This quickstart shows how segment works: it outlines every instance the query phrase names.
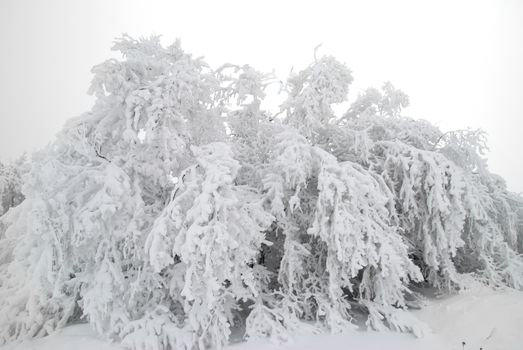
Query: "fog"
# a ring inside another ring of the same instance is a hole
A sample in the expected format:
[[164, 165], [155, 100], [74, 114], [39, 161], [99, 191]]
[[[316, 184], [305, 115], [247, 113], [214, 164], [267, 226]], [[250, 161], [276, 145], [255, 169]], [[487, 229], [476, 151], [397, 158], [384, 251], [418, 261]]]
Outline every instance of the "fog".
[[114, 38], [125, 32], [133, 36], [161, 34], [166, 44], [181, 37], [183, 47], [198, 56], [203, 55], [214, 68], [225, 62], [248, 63], [260, 70], [274, 71], [283, 80], [291, 69], [300, 70], [312, 60], [314, 48], [321, 43], [320, 54], [332, 54], [352, 68], [355, 79], [350, 97], [369, 86], [379, 86], [387, 79], [410, 96], [411, 104], [405, 114], [412, 117], [426, 119], [447, 130], [469, 127], [484, 129], [489, 135], [489, 162], [491, 170], [504, 176], [511, 190], [523, 192], [523, 138], [519, 135], [523, 130], [523, 1], [440, 1], [431, 3], [416, 1], [343, 1], [297, 2], [195, 1], [187, 2], [165, 1], [48, 1], [3, 0], [0, 5], [0, 122], [0, 159], [5, 160], [44, 146], [51, 141], [67, 119], [88, 110], [94, 100], [86, 92], [91, 78], [90, 71], [92, 66], [114, 55], [110, 50]]

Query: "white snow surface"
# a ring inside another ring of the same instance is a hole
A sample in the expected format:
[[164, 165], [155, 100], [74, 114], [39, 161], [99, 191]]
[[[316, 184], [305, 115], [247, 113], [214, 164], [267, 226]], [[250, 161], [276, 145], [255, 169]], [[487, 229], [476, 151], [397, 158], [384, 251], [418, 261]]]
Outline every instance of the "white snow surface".
[[[228, 346], [227, 350], [347, 350], [353, 349], [362, 350], [420, 350], [463, 350], [462, 342], [465, 342], [464, 350], [523, 350], [523, 292], [509, 289], [503, 290], [493, 290], [486, 287], [477, 286], [452, 296], [430, 300], [425, 308], [413, 312], [414, 316], [423, 321], [432, 329], [433, 333], [418, 339], [411, 335], [391, 332], [351, 331], [343, 334], [333, 335], [326, 334], [316, 335], [297, 335], [293, 341], [279, 345], [266, 342], [253, 342], [239, 343]], [[0, 348], [0, 350], [95, 350], [120, 350], [124, 348], [99, 337], [86, 323], [67, 327], [53, 335], [39, 339], [9, 344]]]

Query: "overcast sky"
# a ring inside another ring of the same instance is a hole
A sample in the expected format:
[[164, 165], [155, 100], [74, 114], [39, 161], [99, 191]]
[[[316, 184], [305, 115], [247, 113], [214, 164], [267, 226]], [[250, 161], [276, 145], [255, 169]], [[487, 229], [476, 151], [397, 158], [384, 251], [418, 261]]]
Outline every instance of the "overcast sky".
[[405, 113], [411, 117], [427, 119], [446, 130], [468, 127], [481, 128], [489, 133], [491, 170], [505, 177], [511, 190], [523, 192], [523, 0], [474, 1], [282, 1], [186, 1], [32, 0], [1, 0], [0, 8], [0, 159], [5, 160], [46, 145], [61, 128], [66, 119], [88, 110], [94, 100], [86, 94], [91, 77], [90, 67], [114, 55], [110, 50], [114, 38], [124, 32], [134, 36], [161, 34], [166, 45], [179, 37], [185, 50], [204, 57], [214, 67], [226, 62], [248, 63], [260, 70], [274, 71], [283, 80], [291, 68], [302, 69], [313, 59], [313, 48], [323, 42], [319, 54], [332, 54], [351, 68], [355, 77], [351, 97], [366, 87], [377, 86], [388, 80], [410, 96], [411, 105]]

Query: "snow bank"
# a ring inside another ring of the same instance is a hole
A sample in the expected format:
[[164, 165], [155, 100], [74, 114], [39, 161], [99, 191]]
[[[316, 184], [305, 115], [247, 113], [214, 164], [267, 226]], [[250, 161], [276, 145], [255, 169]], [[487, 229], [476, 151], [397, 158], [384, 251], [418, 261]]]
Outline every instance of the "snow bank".
[[435, 334], [450, 343], [453, 347], [447, 349], [462, 349], [461, 342], [466, 342], [465, 349], [470, 350], [512, 350], [523, 350], [523, 292], [508, 289], [495, 291], [486, 287], [476, 286], [457, 295], [431, 301], [427, 307], [414, 314], [429, 325]]
[[[315, 350], [319, 349], [338, 350], [356, 349], [361, 350], [417, 350], [421, 349], [430, 350], [451, 349], [441, 340], [434, 336], [430, 336], [422, 339], [417, 339], [410, 335], [390, 332], [364, 332], [352, 331], [342, 335], [308, 335], [297, 337], [293, 341], [280, 346], [264, 342], [258, 342], [238, 343], [227, 347], [227, 350]], [[51, 336], [16, 344], [10, 344], [0, 348], [2, 350], [120, 350], [124, 348], [100, 339], [88, 325], [82, 324], [69, 327]]]
[[102, 339], [86, 324], [79, 324], [70, 326], [50, 336], [38, 339], [27, 341], [20, 343], [12, 343], [2, 347], [0, 347], [1, 350], [121, 350], [122, 347], [110, 343]]
[[[308, 335], [298, 336], [291, 342], [279, 346], [262, 342], [239, 343], [229, 346], [228, 350], [374, 350], [462, 350], [462, 341], [466, 342], [466, 350], [501, 350], [523, 350], [523, 292], [511, 290], [492, 290], [485, 287], [477, 286], [454, 296], [431, 300], [424, 309], [412, 313], [432, 328], [434, 334], [421, 339], [416, 339], [412, 335], [389, 332], [366, 332], [352, 331], [339, 335]], [[86, 325], [73, 325], [54, 335], [40, 339], [0, 347], [0, 350], [92, 350], [121, 350], [122, 348], [101, 339]]]

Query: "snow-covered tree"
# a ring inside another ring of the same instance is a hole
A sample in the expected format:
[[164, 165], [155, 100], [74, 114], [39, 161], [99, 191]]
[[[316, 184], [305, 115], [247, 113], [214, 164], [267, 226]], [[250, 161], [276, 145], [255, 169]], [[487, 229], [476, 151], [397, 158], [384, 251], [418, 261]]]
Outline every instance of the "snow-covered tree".
[[[503, 284], [520, 287], [521, 272], [517, 267], [523, 262], [520, 255], [521, 235], [521, 209], [522, 197], [506, 190], [506, 186], [488, 171], [485, 153], [487, 149], [485, 133], [480, 130], [458, 130], [444, 133], [427, 122], [404, 117], [397, 113], [409, 101], [404, 98], [393, 98], [389, 96], [404, 96], [387, 83], [381, 91], [370, 89], [358, 97], [340, 123], [346, 135], [351, 135], [355, 130], [365, 134], [365, 158], [360, 158], [360, 163], [381, 174], [391, 190], [396, 194], [396, 212], [412, 248], [410, 254], [433, 285], [447, 288], [459, 285], [459, 272], [475, 272], [486, 282], [496, 285]], [[331, 142], [335, 155], [355, 157], [354, 150], [342, 143]], [[498, 274], [505, 270], [503, 278]], [[389, 105], [387, 109], [379, 106]]]
[[507, 191], [504, 181], [495, 175], [483, 173], [471, 175], [470, 181], [466, 189], [465, 206], [467, 213], [463, 234], [465, 245], [459, 249], [456, 265], [460, 271], [476, 273], [483, 282], [497, 286], [507, 285], [519, 289], [523, 289], [523, 264], [522, 251], [523, 229], [522, 225], [523, 219], [523, 197]]
[[[28, 171], [29, 165], [26, 154], [24, 154], [13, 162], [5, 163], [0, 162], [0, 265], [4, 264], [12, 259], [12, 255], [14, 248], [14, 240], [5, 238], [5, 232], [10, 225], [16, 220], [17, 216], [15, 208], [23, 202], [24, 198], [22, 191], [24, 177]], [[8, 211], [13, 208], [9, 214]]]
[[28, 170], [28, 162], [25, 154], [9, 164], [0, 162], [0, 217], [9, 210], [9, 209], [18, 205], [23, 201], [24, 197], [22, 193], [23, 177]]
[[388, 328], [420, 334], [424, 330], [405, 313], [412, 283], [427, 283], [442, 290], [462, 287], [463, 273], [495, 286], [523, 287], [523, 197], [509, 191], [502, 179], [488, 171], [485, 134], [478, 130], [443, 131], [425, 121], [404, 117], [408, 96], [389, 83], [361, 92], [343, 116], [336, 113], [345, 101], [353, 78], [350, 69], [332, 57], [321, 57], [286, 81], [281, 112], [273, 116], [265, 104], [272, 99], [266, 88], [276, 79], [247, 65], [225, 65], [215, 70], [183, 51], [178, 41], [165, 49], [157, 36], [136, 40], [124, 35], [113, 46], [124, 56], [95, 66], [91, 92], [97, 99], [91, 111], [68, 122], [53, 144], [33, 155], [29, 165], [0, 166], [0, 343], [44, 335], [79, 319], [89, 322], [97, 331], [133, 349], [202, 349], [225, 346], [233, 336], [251, 339], [268, 337], [277, 342], [286, 341], [296, 329], [343, 331], [352, 327], [352, 319], [365, 312], [368, 326], [378, 330]]
[[281, 108], [286, 111], [286, 121], [301, 132], [304, 136], [314, 142], [317, 138], [317, 134], [327, 125], [335, 120], [335, 116], [332, 108], [334, 104], [338, 104], [346, 101], [349, 87], [353, 80], [352, 73], [346, 66], [330, 56], [319, 58], [312, 64], [304, 70], [296, 74], [291, 75], [288, 81], [288, 97]]
[[156, 272], [164, 276], [165, 284], [171, 286], [168, 297], [172, 302], [183, 305], [182, 325], [192, 331], [192, 343], [202, 348], [210, 346], [222, 346], [227, 343], [235, 311], [240, 310], [241, 304], [258, 297], [260, 291], [256, 282], [256, 272], [253, 266], [264, 239], [264, 232], [272, 221], [272, 216], [263, 209], [261, 198], [255, 190], [233, 184], [241, 165], [233, 158], [231, 148], [223, 143], [212, 143], [205, 146], [192, 148], [198, 163], [184, 171], [169, 203], [152, 228], [146, 246], [150, 261]]
[[410, 280], [417, 281], [421, 278], [420, 272], [409, 259], [407, 246], [399, 233], [399, 227], [394, 224], [393, 201], [392, 195], [381, 179], [375, 176], [356, 163], [350, 162], [339, 163], [335, 157], [318, 147], [310, 145], [304, 137], [291, 129], [278, 135], [273, 169], [265, 177], [265, 187], [271, 210], [276, 217], [285, 237], [284, 248], [278, 279], [285, 296], [297, 305], [292, 305], [302, 317], [322, 323], [335, 333], [349, 326], [351, 303], [355, 298], [374, 311], [369, 319], [369, 324], [376, 328], [381, 328], [381, 320], [385, 318], [393, 328], [414, 328], [414, 324], [406, 325], [394, 324], [394, 318], [382, 311], [393, 306], [400, 307], [405, 305], [404, 298]]
[[464, 245], [461, 236], [466, 215], [462, 200], [465, 183], [460, 169], [442, 155], [438, 153], [417, 149], [401, 143], [387, 141], [383, 141], [376, 144], [376, 156], [382, 163], [373, 164], [373, 170], [379, 173], [391, 190], [395, 191], [396, 205], [396, 212], [405, 235], [412, 247], [412, 255], [417, 258], [425, 276], [430, 283], [438, 287], [451, 287], [451, 283], [457, 283], [459, 279], [452, 260], [455, 256], [457, 249]]
[[226, 122], [230, 132], [230, 138], [236, 158], [240, 161], [241, 165], [238, 176], [238, 183], [247, 184], [253, 187], [260, 187], [263, 171], [267, 164], [272, 141], [272, 136], [277, 125], [271, 122], [271, 117], [269, 112], [262, 109], [262, 103], [266, 95], [265, 91], [268, 85], [272, 83], [274, 79], [272, 75], [259, 72], [247, 65], [241, 67], [232, 65], [225, 65], [218, 70], [222, 83], [222, 102], [229, 105]]
[[213, 72], [201, 61], [184, 53], [177, 42], [165, 50], [156, 37], [137, 41], [125, 36], [114, 44], [126, 59], [122, 61], [110, 60], [94, 68], [94, 77], [91, 89], [98, 99], [92, 111], [70, 121], [55, 143], [35, 157], [24, 192], [26, 199], [5, 233], [6, 239], [15, 246], [11, 263], [0, 266], [2, 277], [0, 312], [1, 338], [3, 342], [30, 336], [44, 335], [83, 314], [100, 332], [114, 334], [145, 313], [156, 297], [148, 294], [147, 289], [154, 284], [152, 269], [146, 264], [144, 249], [146, 234], [165, 205], [174, 186], [173, 179], [193, 160], [188, 145], [208, 142], [225, 137], [224, 127], [220, 120], [220, 109], [214, 105], [213, 95], [220, 89]]

